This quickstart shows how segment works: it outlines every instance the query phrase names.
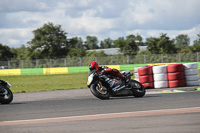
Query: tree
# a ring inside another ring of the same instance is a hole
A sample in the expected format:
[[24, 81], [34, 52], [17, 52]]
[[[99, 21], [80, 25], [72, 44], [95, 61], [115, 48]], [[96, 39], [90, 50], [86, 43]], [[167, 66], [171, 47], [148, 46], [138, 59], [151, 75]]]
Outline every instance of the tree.
[[113, 40], [112, 40], [109, 38], [105, 39], [103, 40], [105, 41], [101, 41], [100, 45], [102, 49], [108, 48], [112, 48], [113, 46]]
[[98, 44], [98, 40], [97, 37], [93, 36], [87, 36], [86, 39], [85, 43], [89, 48], [90, 49], [98, 49], [99, 48]]
[[81, 57], [86, 55], [86, 50], [83, 46], [83, 42], [81, 38], [75, 37], [74, 37], [70, 39], [69, 42], [69, 50], [70, 48], [68, 55], [69, 56], [71, 57], [76, 56]]
[[127, 55], [138, 54], [136, 53], [140, 50], [139, 49], [138, 45], [136, 41], [136, 37], [134, 35], [130, 35], [126, 37], [126, 44], [124, 48], [124, 52], [122, 52], [126, 55]]
[[176, 48], [182, 48], [188, 46], [189, 46], [190, 41], [190, 37], [189, 39], [188, 35], [182, 34], [180, 35], [178, 35], [175, 39], [174, 41]]
[[61, 25], [55, 25], [52, 23], [46, 23], [48, 24], [44, 24], [41, 28], [39, 28], [33, 31], [34, 35], [34, 37], [29, 43], [28, 41], [29, 47], [29, 53], [31, 58], [50, 58], [61, 57], [65, 57], [67, 54], [69, 50], [67, 40], [67, 34], [61, 27]]
[[134, 37], [136, 38], [134, 39], [138, 46], [146, 46], [146, 45], [143, 41], [143, 40], [142, 36], [137, 34], [138, 35]]
[[146, 42], [147, 46], [147, 50], [152, 54], [167, 54], [176, 52], [176, 49], [174, 44], [172, 40], [170, 40], [170, 38], [166, 35], [168, 34], [160, 34], [162, 35], [158, 38], [153, 37], [149, 38], [148, 37]]
[[198, 37], [199, 38], [194, 41], [193, 50], [195, 52], [200, 52], [200, 34], [197, 34]]
[[194, 44], [200, 44], [200, 34], [197, 34], [198, 38], [194, 41]]
[[161, 36], [160, 36], [158, 44], [157, 43], [159, 50], [160, 48], [160, 53], [171, 54], [169, 53], [174, 53], [176, 50], [175, 46], [172, 40], [170, 40], [170, 38], [166, 35], [168, 34], [161, 34]]
[[1, 61], [6, 60], [7, 60], [14, 57], [14, 53], [12, 52], [10, 47], [7, 46], [0, 43], [0, 60], [3, 60]]
[[151, 54], [158, 54], [160, 50], [159, 49], [157, 45], [159, 41], [159, 39], [154, 37], [151, 37], [146, 39], [147, 49]]
[[[126, 42], [127, 41], [123, 38], [125, 37], [119, 37], [118, 39], [114, 41], [114, 47], [116, 48], [120, 48], [125, 46]], [[121, 52], [122, 52], [122, 51], [121, 50]]]
[[28, 50], [26, 46], [25, 45], [21, 45], [21, 47], [17, 48], [14, 49], [13, 47], [12, 52], [13, 50], [16, 55], [16, 57], [14, 58], [19, 59], [23, 59], [23, 60], [28, 58]]
[[138, 44], [135, 42], [135, 37], [134, 35], [130, 35], [126, 37], [126, 41], [123, 37], [120, 37], [116, 40], [114, 42], [114, 46], [120, 48], [120, 52], [124, 53], [124, 55], [136, 54], [139, 50]]

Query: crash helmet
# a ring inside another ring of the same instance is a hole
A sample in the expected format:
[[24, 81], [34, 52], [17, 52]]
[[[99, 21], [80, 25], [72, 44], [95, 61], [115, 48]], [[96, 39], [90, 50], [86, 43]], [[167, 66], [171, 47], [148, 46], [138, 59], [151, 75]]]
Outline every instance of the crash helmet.
[[97, 62], [95, 61], [89, 63], [89, 67], [90, 71], [95, 70], [97, 71], [99, 68], [99, 66]]

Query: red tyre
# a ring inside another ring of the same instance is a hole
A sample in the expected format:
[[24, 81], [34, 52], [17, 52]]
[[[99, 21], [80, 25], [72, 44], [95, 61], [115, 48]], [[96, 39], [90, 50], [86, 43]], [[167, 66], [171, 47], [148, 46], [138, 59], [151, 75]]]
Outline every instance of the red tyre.
[[142, 85], [147, 89], [153, 89], [154, 87], [154, 83], [153, 82], [151, 83], [143, 83]]
[[169, 86], [170, 88], [177, 87], [182, 87], [186, 86], [186, 82], [185, 79], [181, 79], [183, 80], [177, 80], [169, 81]]
[[184, 70], [184, 65], [182, 64], [170, 64], [172, 65], [168, 65], [167, 68], [168, 73], [181, 72], [185, 71]]
[[148, 67], [143, 67], [138, 69], [139, 76], [148, 75], [149, 75], [153, 74], [152, 70], [152, 66], [146, 66]]
[[180, 80], [185, 78], [185, 72], [177, 72], [173, 73], [168, 73], [168, 79], [169, 81], [176, 80]]
[[146, 75], [142, 76], [139, 76], [139, 79], [140, 83], [150, 83], [154, 81], [153, 79], [153, 75]]

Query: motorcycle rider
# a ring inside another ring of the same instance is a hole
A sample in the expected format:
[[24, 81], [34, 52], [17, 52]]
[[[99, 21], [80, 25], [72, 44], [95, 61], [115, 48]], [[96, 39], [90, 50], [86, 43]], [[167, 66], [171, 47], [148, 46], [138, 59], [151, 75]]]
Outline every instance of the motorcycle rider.
[[92, 61], [94, 62], [89, 63], [89, 67], [90, 71], [95, 70], [95, 72], [101, 74], [105, 75], [109, 75], [113, 76], [118, 77], [124, 81], [126, 82], [124, 83], [128, 83], [130, 81], [124, 77], [117, 69], [113, 69], [109, 68], [106, 66], [99, 67], [99, 65], [96, 61]]

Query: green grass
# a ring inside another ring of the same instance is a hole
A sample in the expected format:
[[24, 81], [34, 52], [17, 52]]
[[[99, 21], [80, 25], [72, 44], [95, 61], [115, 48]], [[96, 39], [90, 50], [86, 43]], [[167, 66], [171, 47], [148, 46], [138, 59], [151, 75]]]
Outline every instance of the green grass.
[[[14, 93], [29, 92], [44, 91], [55, 90], [74, 89], [78, 89], [87, 88], [87, 81], [88, 73], [73, 73], [71, 74], [66, 74], [58, 75], [60, 74], [54, 75], [28, 75], [10, 76], [0, 76], [0, 79], [3, 80], [8, 81], [12, 86], [11, 85], [11, 89]], [[199, 73], [200, 75], [200, 71], [199, 69]], [[133, 75], [132, 80], [134, 77]]]
[[76, 89], [87, 88], [87, 79], [88, 73], [74, 73], [72, 74], [53, 75], [28, 75], [10, 76], [0, 76], [0, 79], [3, 80], [8, 81], [12, 86], [11, 85], [11, 89], [14, 93], [29, 92], [44, 91], [51, 90], [55, 90], [72, 89]]

